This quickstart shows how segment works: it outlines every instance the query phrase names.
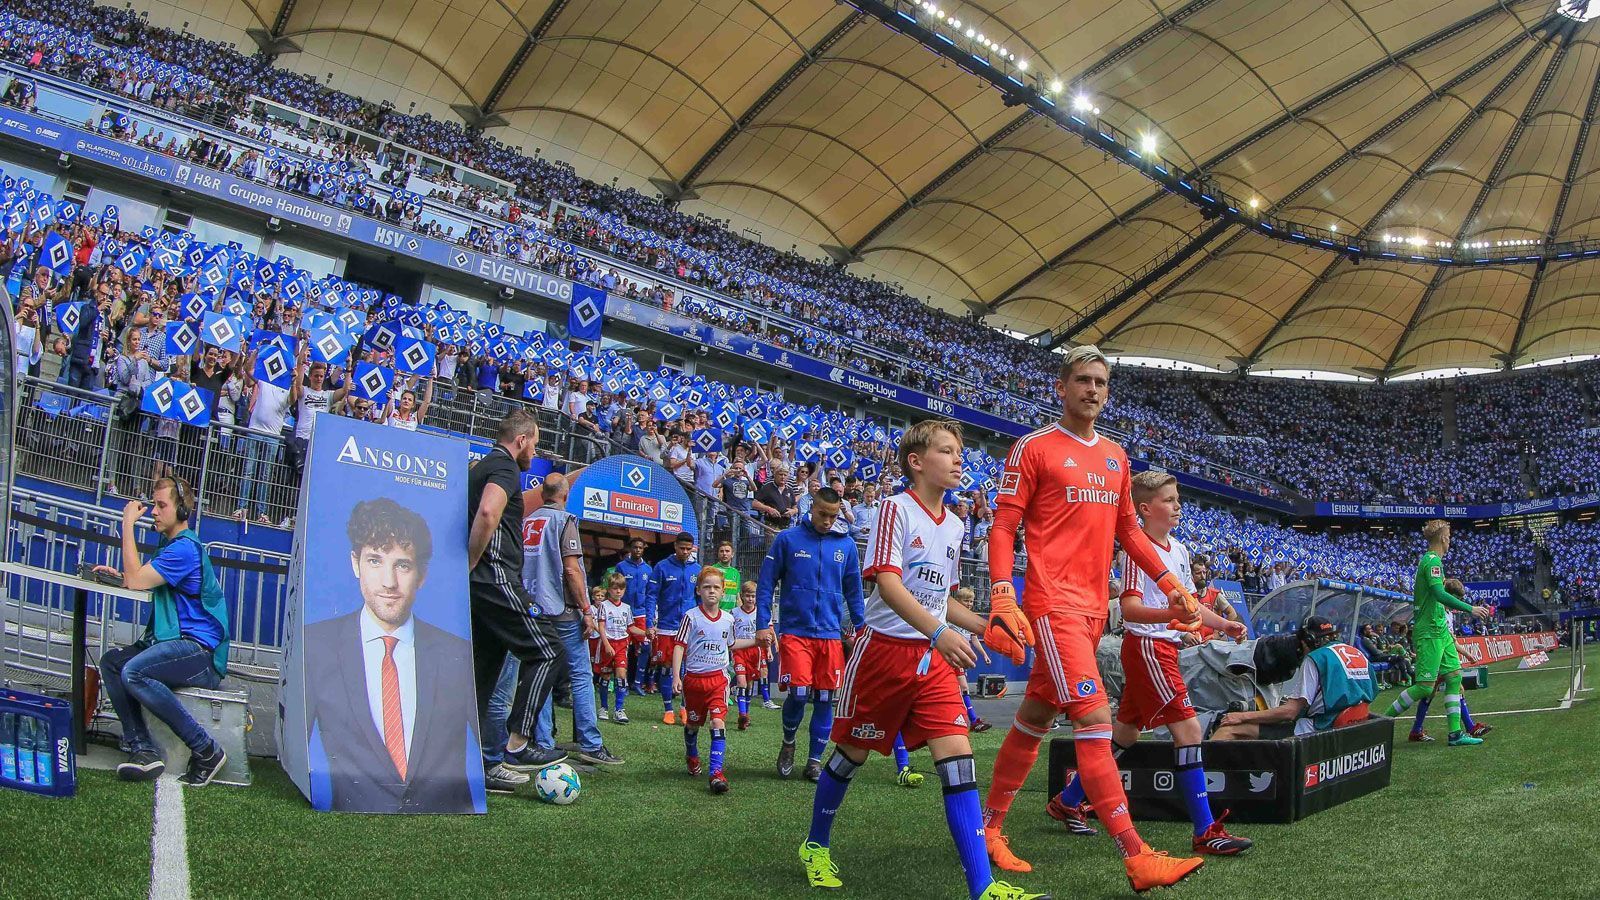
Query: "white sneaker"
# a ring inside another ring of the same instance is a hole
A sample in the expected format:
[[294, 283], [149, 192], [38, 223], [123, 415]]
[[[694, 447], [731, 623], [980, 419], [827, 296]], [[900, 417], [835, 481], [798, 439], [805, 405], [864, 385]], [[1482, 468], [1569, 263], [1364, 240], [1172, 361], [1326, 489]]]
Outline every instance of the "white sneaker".
[[613, 716], [613, 721], [618, 724], [628, 724], [630, 720], [624, 710], [618, 709]]
[[603, 707], [598, 709], [597, 714], [599, 720], [606, 721], [610, 721], [610, 717], [608, 711]]
[[778, 710], [782, 708], [781, 705], [776, 703], [769, 699], [762, 701], [762, 708], [770, 710]]

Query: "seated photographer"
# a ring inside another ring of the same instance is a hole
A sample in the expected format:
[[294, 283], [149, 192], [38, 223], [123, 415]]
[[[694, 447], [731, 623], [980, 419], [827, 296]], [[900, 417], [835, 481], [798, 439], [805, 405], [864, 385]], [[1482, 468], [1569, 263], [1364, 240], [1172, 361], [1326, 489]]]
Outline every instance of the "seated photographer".
[[1312, 615], [1303, 621], [1296, 637], [1305, 656], [1295, 676], [1285, 688], [1283, 699], [1277, 707], [1262, 711], [1229, 712], [1222, 717], [1211, 740], [1273, 740], [1340, 727], [1366, 720], [1375, 691], [1370, 662], [1356, 647], [1337, 641], [1338, 630], [1326, 619]]
[[154, 780], [166, 767], [148, 730], [144, 714], [152, 713], [191, 749], [190, 763], [179, 781], [192, 787], [208, 784], [227, 759], [223, 749], [183, 706], [172, 689], [184, 687], [215, 689], [226, 672], [230, 613], [202, 543], [188, 524], [195, 500], [188, 486], [176, 478], [157, 479], [149, 509], [160, 538], [154, 557], [142, 564], [135, 536], [136, 521], [147, 511], [141, 500], [130, 500], [123, 511], [121, 541], [125, 571], [120, 573], [108, 566], [95, 566], [95, 572], [121, 578], [124, 588], [151, 591], [152, 608], [145, 632], [136, 644], [109, 649], [100, 660], [100, 676], [122, 727], [121, 747], [129, 756], [116, 770], [123, 780]]

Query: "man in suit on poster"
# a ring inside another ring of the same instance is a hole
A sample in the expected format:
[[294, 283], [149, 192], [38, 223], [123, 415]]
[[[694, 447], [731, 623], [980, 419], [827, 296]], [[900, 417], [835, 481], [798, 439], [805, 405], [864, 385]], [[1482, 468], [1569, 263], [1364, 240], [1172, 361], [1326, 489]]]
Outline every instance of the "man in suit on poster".
[[306, 626], [306, 677], [313, 760], [319, 739], [326, 762], [326, 778], [312, 777], [312, 801], [314, 808], [369, 813], [467, 813], [483, 810], [482, 786], [469, 783], [468, 771], [479, 765], [471, 642], [419, 619], [411, 613], [433, 552], [428, 523], [418, 514], [385, 497], [356, 503], [347, 522], [351, 564], [363, 601], [359, 610]]

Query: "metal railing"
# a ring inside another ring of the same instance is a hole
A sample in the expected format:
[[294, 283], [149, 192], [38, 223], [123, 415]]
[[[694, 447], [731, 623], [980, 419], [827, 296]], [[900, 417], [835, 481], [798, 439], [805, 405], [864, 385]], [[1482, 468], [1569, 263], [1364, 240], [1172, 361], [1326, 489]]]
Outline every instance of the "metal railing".
[[[83, 564], [102, 564], [121, 568], [120, 517], [116, 511], [20, 487], [13, 494], [13, 512], [7, 536], [9, 559], [50, 571], [73, 573]], [[225, 542], [209, 542], [207, 548], [228, 603], [233, 633], [230, 665], [241, 671], [268, 678], [280, 661], [282, 615], [287, 594], [289, 555]], [[8, 667], [38, 678], [64, 678], [69, 672], [72, 596], [65, 586], [7, 574], [3, 580], [4, 631], [0, 636], [0, 655]], [[90, 659], [95, 659], [110, 647], [137, 639], [141, 623], [148, 619], [147, 601], [111, 600], [91, 594], [88, 608]], [[141, 546], [153, 546], [159, 537], [142, 521], [135, 534]]]

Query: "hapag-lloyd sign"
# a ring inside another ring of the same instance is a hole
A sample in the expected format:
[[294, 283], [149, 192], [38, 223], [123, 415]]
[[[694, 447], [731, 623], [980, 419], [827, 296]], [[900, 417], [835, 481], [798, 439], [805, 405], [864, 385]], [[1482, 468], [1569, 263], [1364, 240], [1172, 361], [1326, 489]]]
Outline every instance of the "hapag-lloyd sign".
[[1457, 637], [1457, 649], [1464, 664], [1481, 665], [1530, 655], [1537, 652], [1555, 649], [1559, 643], [1557, 632], [1539, 632], [1530, 634], [1462, 637]]

